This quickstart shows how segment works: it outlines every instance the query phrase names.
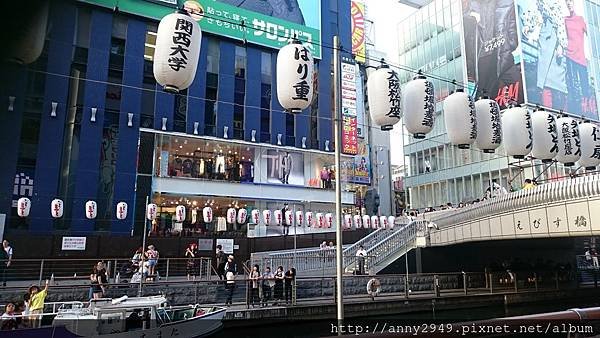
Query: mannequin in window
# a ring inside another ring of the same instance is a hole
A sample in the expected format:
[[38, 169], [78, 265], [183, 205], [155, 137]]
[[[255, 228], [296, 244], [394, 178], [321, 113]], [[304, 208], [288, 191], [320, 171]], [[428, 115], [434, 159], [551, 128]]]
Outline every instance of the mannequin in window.
[[323, 167], [321, 171], [320, 170], [321, 187], [325, 189], [326, 188], [328, 188], [327, 182], [329, 179], [329, 173], [326, 167]]
[[217, 179], [224, 179], [225, 177], [225, 172], [226, 168], [225, 157], [222, 155], [217, 155], [216, 159], [215, 160], [215, 173], [217, 177]]
[[183, 160], [182, 165], [182, 175], [185, 177], [192, 177], [192, 171], [193, 163], [192, 159], [188, 158], [187, 158]]
[[241, 182], [253, 182], [253, 162], [250, 160], [244, 160], [240, 162], [240, 170]]
[[286, 152], [282, 157], [281, 163], [282, 173], [282, 177], [281, 179], [283, 184], [289, 184], [289, 178], [291, 171], [293, 167], [293, 162], [292, 157], [289, 152]]
[[214, 164], [212, 159], [211, 159], [204, 160], [205, 169], [204, 176], [204, 177], [208, 179], [212, 179], [213, 177], [213, 172]]

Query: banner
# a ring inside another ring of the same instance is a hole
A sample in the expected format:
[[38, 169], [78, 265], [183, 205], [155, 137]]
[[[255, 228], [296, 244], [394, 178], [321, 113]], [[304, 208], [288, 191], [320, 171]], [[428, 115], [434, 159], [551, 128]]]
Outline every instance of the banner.
[[[184, 7], [199, 24], [203, 32], [210, 33], [272, 48], [278, 49], [287, 44], [295, 37], [305, 43], [315, 58], [321, 58], [321, 12], [320, 1], [310, 0], [292, 0], [280, 1], [276, 0], [260, 1], [220, 0], [190, 0], [182, 1]], [[118, 8], [119, 12], [128, 13], [159, 20], [166, 15], [174, 12], [175, 8], [172, 0], [164, 1], [138, 0], [78, 0], [88, 3], [100, 5], [113, 9]]]
[[358, 141], [357, 118], [357, 99], [356, 66], [352, 60], [344, 59], [341, 64], [341, 74], [342, 82], [341, 86], [342, 106], [342, 116], [343, 120], [342, 131], [342, 154], [356, 155], [358, 152]]
[[[471, 93], [479, 97], [485, 94], [497, 101], [501, 108], [505, 108], [508, 104], [513, 103], [519, 104], [524, 102], [519, 48], [514, 5], [513, 0], [463, 0], [463, 29], [467, 78]], [[528, 1], [534, 3], [537, 1]]]
[[358, 154], [354, 158], [354, 162], [353, 175], [348, 176], [348, 180], [350, 183], [370, 185], [371, 181], [370, 176], [371, 168], [369, 147], [367, 143], [361, 140], [358, 144]]
[[365, 23], [365, 8], [364, 3], [359, 2], [355, 1], [351, 1], [351, 23], [352, 45], [352, 53], [354, 54], [356, 62], [365, 63], [366, 59], [366, 46]]
[[584, 0], [540, 0], [536, 1], [524, 0], [516, 0], [520, 32], [526, 93], [528, 103], [559, 110], [572, 115], [598, 120], [597, 93], [595, 82], [599, 79], [600, 71], [597, 67], [592, 67], [592, 63], [597, 61], [600, 56], [597, 48], [590, 42], [600, 38], [600, 30], [595, 22], [600, 12], [595, 2]]

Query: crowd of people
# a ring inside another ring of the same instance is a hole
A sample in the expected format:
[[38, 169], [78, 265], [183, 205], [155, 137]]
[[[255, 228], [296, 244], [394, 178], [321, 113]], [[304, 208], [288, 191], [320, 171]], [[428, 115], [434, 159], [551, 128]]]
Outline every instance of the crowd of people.
[[0, 318], [1, 322], [0, 330], [12, 330], [20, 328], [35, 328], [40, 326], [42, 321], [42, 316], [45, 300], [48, 293], [49, 281], [46, 280], [44, 288], [42, 289], [37, 285], [32, 285], [29, 287], [21, 300], [8, 302], [5, 306], [4, 312]]

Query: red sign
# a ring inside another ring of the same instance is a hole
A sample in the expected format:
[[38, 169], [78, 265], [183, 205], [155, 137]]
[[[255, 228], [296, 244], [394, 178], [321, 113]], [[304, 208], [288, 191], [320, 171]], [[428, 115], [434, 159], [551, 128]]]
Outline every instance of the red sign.
[[357, 155], [358, 153], [357, 125], [357, 121], [356, 117], [347, 116], [343, 116], [342, 142], [342, 153], [350, 155]]

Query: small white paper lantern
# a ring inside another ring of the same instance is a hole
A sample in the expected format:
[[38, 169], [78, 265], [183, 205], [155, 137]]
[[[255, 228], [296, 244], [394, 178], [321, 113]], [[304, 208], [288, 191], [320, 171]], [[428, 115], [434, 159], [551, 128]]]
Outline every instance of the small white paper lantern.
[[332, 227], [334, 223], [334, 217], [332, 213], [328, 213], [326, 214], [325, 215], [325, 223], [327, 228], [332, 228]]
[[314, 225], [314, 216], [312, 212], [308, 211], [307, 213], [306, 211], [305, 218], [306, 226], [309, 227], [315, 226]]
[[357, 229], [363, 228], [361, 227], [363, 226], [362, 217], [360, 215], [354, 215], [353, 217], [354, 223]]
[[198, 213], [198, 209], [197, 208], [193, 208], [191, 211], [191, 224], [196, 224], [197, 222]]
[[22, 197], [18, 199], [17, 204], [17, 215], [20, 217], [28, 217], [30, 212], [31, 206], [31, 202], [29, 198], [25, 197]]
[[597, 124], [587, 122], [579, 124], [579, 132], [581, 144], [581, 157], [578, 162], [578, 164], [588, 170], [595, 170], [598, 165], [600, 165], [600, 129]]
[[53, 199], [51, 202], [51, 214], [53, 218], [60, 218], [63, 216], [64, 210], [64, 204], [62, 200], [60, 199]]
[[314, 61], [310, 51], [298, 41], [294, 40], [289, 44], [281, 48], [278, 53], [276, 69], [277, 83], [277, 94], [278, 100], [282, 107], [293, 113], [299, 113], [304, 109], [308, 108], [312, 102], [314, 89], [313, 86]]
[[362, 218], [362, 224], [365, 229], [367, 229], [371, 228], [371, 217], [368, 215], [363, 215]]
[[90, 201], [92, 200], [88, 201], [87, 201], [85, 205], [86, 214], [86, 218], [89, 219], [95, 219], [97, 215], [97, 203], [94, 201]]
[[292, 226], [294, 223], [294, 216], [292, 212], [293, 211], [287, 210], [285, 213], [284, 222], [285, 220], [285, 225], [290, 226]]
[[301, 211], [296, 211], [296, 225], [300, 227], [303, 226], [304, 222], [304, 213]]
[[323, 213], [317, 213], [316, 216], [316, 223], [317, 223], [316, 227], [319, 228], [325, 228], [325, 217]]
[[283, 223], [283, 218], [282, 211], [278, 209], [273, 212], [273, 217], [276, 225], [281, 226]]
[[388, 229], [389, 227], [388, 222], [388, 218], [385, 216], [380, 216], [379, 221], [380, 227], [383, 229]]
[[226, 217], [227, 223], [232, 224], [236, 224], [237, 212], [235, 208], [228, 208], [226, 213]]
[[153, 203], [151, 203], [147, 205], [146, 212], [146, 218], [151, 221], [155, 220], [157, 216], [157, 205]]
[[371, 228], [374, 229], [378, 229], [380, 226], [379, 217], [374, 215], [372, 216], [371, 217]]
[[347, 214], [345, 215], [344, 216], [344, 228], [347, 229], [351, 229], [352, 227], [352, 215]]
[[388, 66], [384, 64], [378, 69], [369, 75], [367, 85], [369, 109], [373, 122], [383, 130], [391, 130], [396, 123], [401, 119], [401, 92], [398, 74]]
[[186, 14], [179, 12], [167, 15], [160, 21], [157, 32], [153, 64], [153, 73], [157, 82], [164, 87], [165, 91], [172, 92], [178, 92], [184, 90], [190, 86], [194, 79], [196, 72], [200, 51], [200, 47], [202, 36], [200, 28], [197, 23], [193, 18]]
[[263, 217], [263, 221], [265, 225], [265, 226], [269, 226], [271, 224], [272, 220], [272, 214], [271, 210], [266, 209], [268, 210], [262, 210]]
[[444, 99], [443, 106], [444, 117], [449, 141], [453, 144], [457, 145], [459, 149], [468, 149], [474, 142], [477, 137], [477, 123], [475, 107], [472, 98], [461, 89], [457, 89], [454, 93], [448, 96]]
[[126, 202], [120, 202], [117, 204], [116, 211], [116, 218], [120, 220], [123, 220], [127, 218], [128, 208], [128, 206]]
[[581, 155], [579, 129], [578, 122], [570, 117], [561, 117], [556, 120], [558, 135], [558, 153], [555, 159], [559, 162], [563, 163], [566, 166], [572, 166], [580, 159]]
[[409, 133], [413, 134], [413, 137], [417, 139], [423, 139], [427, 133], [431, 132], [433, 128], [435, 108], [435, 99], [433, 82], [427, 80], [425, 76], [420, 74], [404, 86], [402, 98], [402, 109], [405, 127]]
[[176, 207], [175, 214], [175, 221], [180, 223], [184, 221], [186, 216], [186, 210], [185, 206], [181, 205], [179, 205]]
[[515, 158], [516, 159], [523, 159], [531, 152], [533, 144], [533, 137], [531, 115], [527, 108], [521, 107], [512, 107], [503, 112], [501, 120], [502, 121], [503, 141], [504, 147], [507, 155]]
[[475, 142], [476, 147], [480, 149], [485, 153], [494, 153], [495, 151], [500, 145], [502, 141], [502, 131], [500, 113], [499, 107], [496, 101], [485, 97], [475, 102], [475, 106], [477, 122], [477, 136]]
[[552, 114], [543, 110], [538, 110], [532, 114], [531, 120], [532, 120], [532, 134], [533, 139], [532, 144], [531, 155], [535, 158], [540, 160], [544, 163], [552, 162], [558, 153], [558, 136], [556, 120]]
[[251, 212], [251, 219], [253, 224], [259, 224], [260, 222], [260, 211], [257, 209], [253, 209]]
[[388, 225], [389, 229], [394, 229], [395, 221], [395, 216], [389, 216], [388, 219]]
[[238, 210], [237, 215], [237, 223], [240, 224], [244, 224], [246, 223], [247, 215], [247, 210], [244, 208], [242, 208]]
[[203, 219], [204, 223], [211, 223], [213, 220], [213, 211], [211, 207], [207, 206], [203, 208]]

